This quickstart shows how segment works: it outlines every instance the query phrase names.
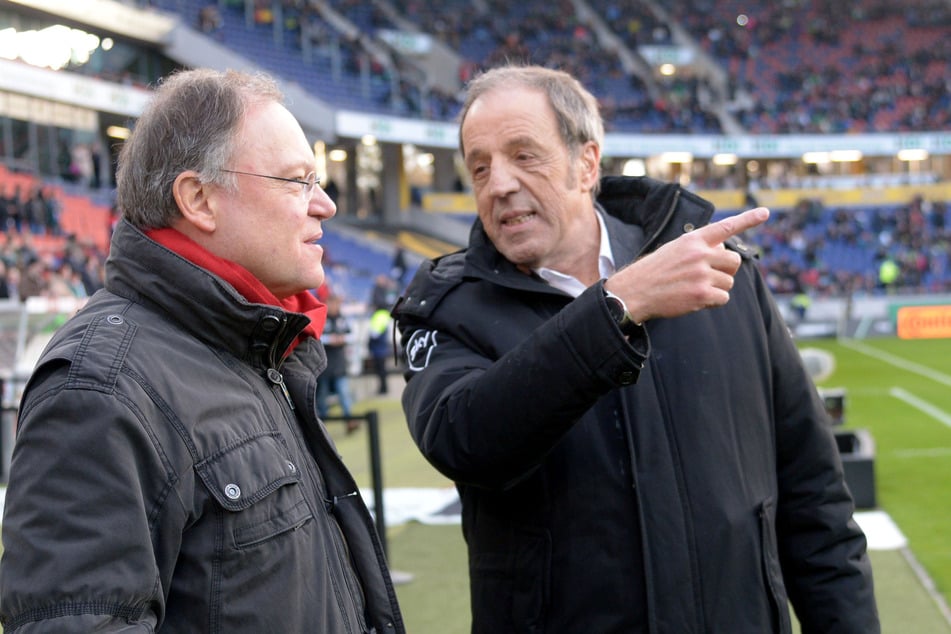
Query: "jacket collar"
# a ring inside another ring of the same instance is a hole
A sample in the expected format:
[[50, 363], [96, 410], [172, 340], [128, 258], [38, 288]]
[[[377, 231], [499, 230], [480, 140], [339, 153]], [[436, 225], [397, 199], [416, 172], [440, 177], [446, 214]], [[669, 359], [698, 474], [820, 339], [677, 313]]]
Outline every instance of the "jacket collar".
[[284, 352], [309, 322], [305, 315], [286, 311], [277, 306], [249, 302], [227, 282], [152, 240], [123, 219], [114, 232], [106, 265], [106, 289], [120, 296], [149, 305], [158, 310], [200, 339], [215, 347], [224, 348], [251, 364], [272, 367], [280, 365]]
[[709, 223], [714, 211], [712, 203], [675, 184], [666, 183], [645, 177], [612, 177], [602, 178], [598, 202], [607, 213], [625, 223], [639, 225], [643, 230], [646, 237], [641, 253], [647, 253], [685, 233]]

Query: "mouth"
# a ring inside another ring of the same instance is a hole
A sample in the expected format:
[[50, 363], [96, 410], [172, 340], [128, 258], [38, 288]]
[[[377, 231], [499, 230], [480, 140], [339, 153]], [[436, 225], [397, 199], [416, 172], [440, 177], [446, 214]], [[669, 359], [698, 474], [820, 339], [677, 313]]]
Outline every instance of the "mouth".
[[527, 212], [508, 216], [502, 218], [500, 223], [501, 225], [510, 227], [524, 224], [532, 220], [537, 214], [534, 212]]

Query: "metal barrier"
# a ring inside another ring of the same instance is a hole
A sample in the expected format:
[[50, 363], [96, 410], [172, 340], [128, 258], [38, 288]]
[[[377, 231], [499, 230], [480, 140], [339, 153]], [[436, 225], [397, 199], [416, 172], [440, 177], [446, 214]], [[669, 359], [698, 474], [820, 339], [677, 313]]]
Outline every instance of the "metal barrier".
[[17, 407], [3, 406], [0, 410], [0, 484], [6, 485], [9, 475], [10, 463], [15, 435], [17, 412]]

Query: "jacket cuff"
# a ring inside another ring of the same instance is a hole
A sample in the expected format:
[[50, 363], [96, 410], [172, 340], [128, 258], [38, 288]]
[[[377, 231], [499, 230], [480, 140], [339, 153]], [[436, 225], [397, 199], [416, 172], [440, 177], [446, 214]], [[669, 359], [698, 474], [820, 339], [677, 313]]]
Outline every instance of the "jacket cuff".
[[585, 360], [590, 370], [613, 385], [620, 386], [635, 383], [650, 353], [650, 341], [644, 325], [631, 325], [628, 330], [629, 334], [622, 332], [611, 313], [603, 288], [603, 283], [599, 282], [586, 290], [559, 313], [564, 335], [568, 340], [568, 345]]

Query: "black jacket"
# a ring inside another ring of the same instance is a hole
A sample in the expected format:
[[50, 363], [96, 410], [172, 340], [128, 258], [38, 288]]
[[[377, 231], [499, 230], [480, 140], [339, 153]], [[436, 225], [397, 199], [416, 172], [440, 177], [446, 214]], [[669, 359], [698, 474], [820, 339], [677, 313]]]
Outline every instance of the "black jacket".
[[[574, 300], [535, 277], [520, 273], [497, 252], [477, 222], [468, 249], [423, 265], [395, 310], [408, 365], [403, 402], [411, 432], [426, 457], [457, 484], [463, 504], [463, 531], [469, 547], [473, 633], [669, 633], [790, 633], [787, 599], [791, 600], [805, 632], [871, 634], [879, 629], [864, 535], [851, 518], [853, 507], [830, 426], [813, 384], [749, 252], [736, 240], [729, 244], [744, 256], [728, 305], [677, 318], [652, 320], [629, 343], [612, 321], [599, 283]], [[640, 254], [710, 221], [712, 205], [681, 189], [645, 179], [609, 178], [604, 181], [600, 198], [618, 268]]]
[[309, 320], [274, 306], [248, 303], [229, 285], [122, 222], [113, 237], [106, 284], [73, 319], [58, 330], [40, 360], [23, 396], [3, 519], [4, 552], [0, 572], [0, 608], [5, 632], [34, 632], [317, 633], [402, 633], [403, 625], [373, 521], [314, 409], [316, 378], [326, 362], [320, 342], [307, 339], [282, 363], [282, 355]]

